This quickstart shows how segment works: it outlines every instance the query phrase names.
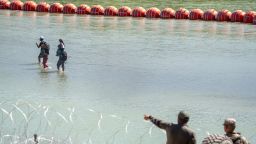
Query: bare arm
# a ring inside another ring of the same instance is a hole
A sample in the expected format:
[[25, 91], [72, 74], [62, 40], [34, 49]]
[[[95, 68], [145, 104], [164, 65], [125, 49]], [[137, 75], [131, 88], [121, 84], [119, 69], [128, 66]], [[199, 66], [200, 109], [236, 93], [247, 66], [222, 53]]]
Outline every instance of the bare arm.
[[39, 49], [41, 47], [43, 43], [41, 42], [38, 44], [37, 42], [36, 45]]
[[191, 139], [189, 143], [190, 144], [196, 144], [196, 141], [195, 134], [193, 134]]
[[245, 137], [242, 136], [241, 138], [242, 144], [250, 144]]
[[37, 44], [36, 42], [36, 46], [39, 48], [38, 42]]
[[171, 124], [167, 122], [162, 122], [164, 121], [155, 118], [149, 115], [144, 115], [144, 119], [146, 120], [150, 120], [153, 124], [162, 129], [166, 129], [167, 127], [171, 125]]

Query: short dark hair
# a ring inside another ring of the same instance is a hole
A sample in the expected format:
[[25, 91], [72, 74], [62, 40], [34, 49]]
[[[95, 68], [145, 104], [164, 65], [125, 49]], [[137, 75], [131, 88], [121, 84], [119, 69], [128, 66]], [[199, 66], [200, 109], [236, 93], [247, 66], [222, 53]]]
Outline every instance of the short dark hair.
[[189, 116], [186, 112], [182, 111], [180, 111], [178, 115], [178, 119], [179, 123], [185, 124], [186, 123], [189, 121]]
[[63, 40], [61, 39], [59, 39], [59, 42], [65, 45]]

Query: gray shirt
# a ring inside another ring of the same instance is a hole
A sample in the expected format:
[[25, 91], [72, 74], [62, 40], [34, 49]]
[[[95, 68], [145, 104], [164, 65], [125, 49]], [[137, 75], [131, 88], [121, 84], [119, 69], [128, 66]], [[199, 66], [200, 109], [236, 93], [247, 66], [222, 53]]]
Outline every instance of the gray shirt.
[[166, 144], [196, 144], [196, 142], [195, 133], [186, 125], [182, 125], [170, 123], [164, 122], [153, 117], [151, 117], [151, 122], [157, 126], [158, 127], [165, 130], [166, 132], [167, 140]]

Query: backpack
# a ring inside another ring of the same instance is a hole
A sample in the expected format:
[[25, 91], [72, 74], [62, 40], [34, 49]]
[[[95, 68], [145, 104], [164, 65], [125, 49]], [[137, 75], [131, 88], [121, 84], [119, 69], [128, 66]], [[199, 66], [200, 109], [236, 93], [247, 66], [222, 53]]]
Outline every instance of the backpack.
[[56, 52], [56, 56], [60, 56], [62, 53], [62, 51], [59, 47], [58, 50]]
[[61, 55], [61, 60], [66, 61], [67, 59], [67, 55], [66, 51], [63, 51]]
[[49, 55], [50, 46], [47, 42], [43, 42], [43, 46], [42, 44], [41, 48], [44, 49], [44, 52]]
[[238, 144], [241, 143], [241, 136], [239, 136], [233, 139], [231, 139], [234, 144]]

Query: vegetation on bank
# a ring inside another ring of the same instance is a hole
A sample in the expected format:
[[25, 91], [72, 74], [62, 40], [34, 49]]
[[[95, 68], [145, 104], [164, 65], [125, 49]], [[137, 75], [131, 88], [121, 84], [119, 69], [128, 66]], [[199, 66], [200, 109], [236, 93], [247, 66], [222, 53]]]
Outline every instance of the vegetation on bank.
[[[51, 4], [55, 2], [59, 2], [63, 4], [70, 3], [72, 3], [78, 6], [81, 4], [86, 4], [90, 6], [98, 4], [104, 6], [102, 7], [113, 6], [119, 8], [122, 6], [128, 6], [132, 8], [133, 8], [137, 6], [141, 6], [147, 9], [151, 7], [156, 7], [160, 9], [160, 10], [164, 8], [168, 7], [172, 8], [176, 10], [181, 7], [183, 7], [189, 10], [195, 8], [199, 8], [203, 10], [211, 9], [212, 8], [217, 10], [226, 9], [233, 11], [240, 9], [244, 11], [247, 11], [252, 10], [256, 11], [256, 0], [43, 0], [50, 4]], [[35, 0], [38, 4], [41, 0]], [[21, 1], [25, 1], [27, 0], [23, 0]]]

